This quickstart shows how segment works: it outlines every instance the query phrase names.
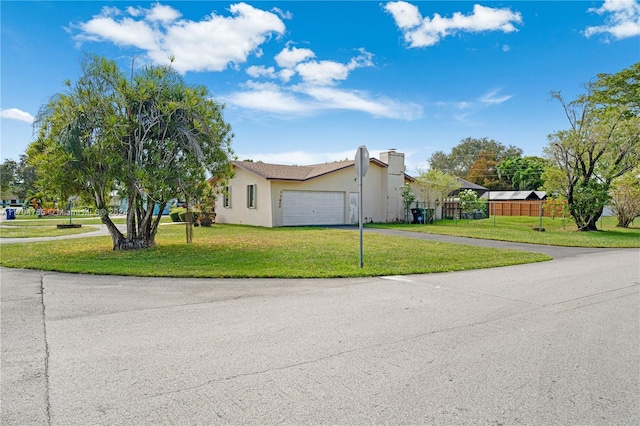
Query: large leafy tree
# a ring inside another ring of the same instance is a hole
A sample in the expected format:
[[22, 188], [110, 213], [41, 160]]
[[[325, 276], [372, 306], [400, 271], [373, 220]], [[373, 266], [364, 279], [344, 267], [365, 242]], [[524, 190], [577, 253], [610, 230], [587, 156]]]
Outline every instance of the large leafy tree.
[[507, 189], [520, 190], [539, 190], [544, 184], [542, 176], [547, 166], [547, 161], [542, 158], [534, 156], [528, 156], [519, 158], [508, 158], [501, 162], [497, 167], [497, 172], [501, 182]]
[[419, 201], [423, 203], [429, 209], [435, 209], [444, 202], [445, 198], [452, 192], [461, 187], [461, 185], [457, 178], [440, 170], [434, 169], [421, 172], [412, 186], [413, 186]]
[[478, 158], [473, 162], [467, 175], [466, 179], [472, 182], [485, 187], [491, 190], [503, 189], [499, 177], [497, 167], [499, 161], [497, 158], [497, 154], [493, 152], [482, 152]]
[[33, 195], [35, 190], [35, 183], [36, 177], [35, 168], [27, 163], [27, 156], [22, 154], [17, 162], [11, 159], [6, 159], [0, 166], [0, 189], [2, 194], [2, 198], [7, 198], [8, 195], [13, 195], [19, 199], [24, 200]]
[[516, 146], [510, 145], [507, 147], [501, 143], [485, 137], [477, 139], [469, 137], [464, 139], [447, 154], [442, 151], [437, 151], [433, 153], [429, 160], [430, 168], [440, 170], [448, 174], [461, 177], [466, 179], [472, 167], [473, 163], [483, 155], [494, 159], [499, 162], [506, 158], [519, 158], [522, 154], [522, 150]]
[[596, 80], [586, 85], [587, 93], [570, 102], [566, 102], [559, 92], [553, 92], [551, 96], [561, 102], [571, 128], [559, 131], [549, 136], [549, 143], [545, 150], [545, 154], [562, 173], [563, 182], [558, 186], [564, 189], [570, 214], [574, 219], [579, 230], [586, 231], [597, 230], [597, 221], [609, 199], [609, 193], [612, 183], [619, 177], [630, 171], [640, 163], [640, 62], [616, 74], [600, 74]]
[[[87, 57], [83, 62], [81, 76], [76, 83], [67, 82], [67, 91], [54, 96], [41, 110], [35, 122], [39, 129], [38, 139], [28, 147], [29, 160], [36, 166], [40, 185], [65, 197], [71, 195], [88, 196], [94, 201], [102, 221], [110, 231], [114, 249], [135, 249], [152, 247], [164, 207], [172, 198], [195, 199], [204, 190], [208, 176], [224, 177], [230, 173], [231, 129], [222, 116], [223, 106], [211, 98], [205, 87], [189, 86], [178, 73], [169, 66], [147, 66], [127, 77], [113, 61], [99, 57]], [[109, 216], [109, 200], [114, 191], [127, 200], [128, 208], [125, 233], [118, 229]]]
[[16, 177], [17, 165], [16, 161], [11, 159], [6, 159], [0, 166], [0, 194], [1, 198], [5, 199], [12, 194], [12, 187]]

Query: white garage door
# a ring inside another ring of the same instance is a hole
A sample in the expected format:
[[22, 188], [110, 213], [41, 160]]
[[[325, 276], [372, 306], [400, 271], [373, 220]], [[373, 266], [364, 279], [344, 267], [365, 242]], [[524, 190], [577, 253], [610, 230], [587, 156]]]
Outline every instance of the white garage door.
[[283, 191], [282, 200], [283, 225], [288, 226], [311, 225], [323, 225], [344, 224], [345, 208], [344, 192], [296, 191]]

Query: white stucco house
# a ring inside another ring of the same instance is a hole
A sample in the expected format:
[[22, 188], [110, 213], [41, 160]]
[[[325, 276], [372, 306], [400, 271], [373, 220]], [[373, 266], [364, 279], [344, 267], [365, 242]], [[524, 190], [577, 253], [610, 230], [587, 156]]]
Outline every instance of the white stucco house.
[[[233, 161], [234, 176], [223, 185], [215, 187], [220, 194], [216, 202], [216, 223], [243, 224], [266, 227], [358, 224], [359, 186], [353, 160], [304, 166], [281, 165], [246, 161]], [[365, 222], [389, 222], [404, 221], [404, 208], [401, 193], [403, 185], [415, 181], [405, 173], [404, 154], [391, 150], [380, 154], [380, 159], [371, 158], [368, 170], [363, 180], [363, 214]]]

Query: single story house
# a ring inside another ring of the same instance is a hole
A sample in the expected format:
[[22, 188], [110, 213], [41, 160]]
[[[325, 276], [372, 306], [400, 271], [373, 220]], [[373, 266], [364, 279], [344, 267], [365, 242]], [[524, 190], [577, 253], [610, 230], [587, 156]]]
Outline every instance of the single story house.
[[[353, 160], [304, 166], [282, 165], [248, 161], [233, 161], [234, 176], [223, 184], [213, 182], [219, 195], [216, 205], [216, 223], [244, 224], [267, 227], [358, 224], [359, 198], [359, 184]], [[400, 222], [405, 220], [404, 206], [401, 194], [403, 186], [415, 180], [405, 173], [404, 154], [390, 150], [380, 154], [380, 159], [370, 158], [367, 172], [363, 179], [363, 214], [365, 222]]]

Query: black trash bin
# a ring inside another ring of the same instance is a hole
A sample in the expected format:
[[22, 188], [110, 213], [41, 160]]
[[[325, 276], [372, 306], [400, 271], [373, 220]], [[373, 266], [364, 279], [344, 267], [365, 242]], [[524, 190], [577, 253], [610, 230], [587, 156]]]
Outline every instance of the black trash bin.
[[15, 214], [16, 210], [14, 209], [6, 209], [6, 219], [9, 220], [14, 220], [15, 218]]
[[411, 211], [413, 218], [412, 224], [415, 224], [424, 223], [422, 222], [423, 218], [422, 209], [416, 208], [412, 208]]

